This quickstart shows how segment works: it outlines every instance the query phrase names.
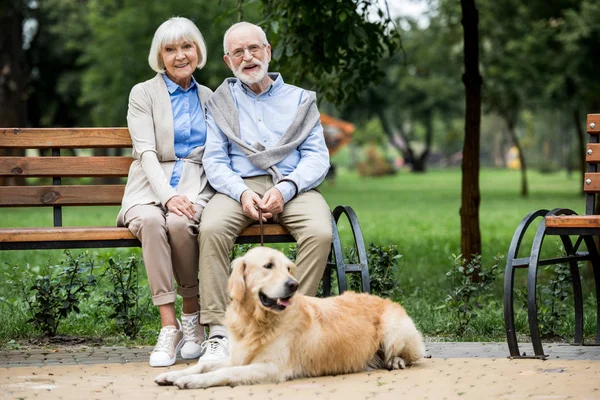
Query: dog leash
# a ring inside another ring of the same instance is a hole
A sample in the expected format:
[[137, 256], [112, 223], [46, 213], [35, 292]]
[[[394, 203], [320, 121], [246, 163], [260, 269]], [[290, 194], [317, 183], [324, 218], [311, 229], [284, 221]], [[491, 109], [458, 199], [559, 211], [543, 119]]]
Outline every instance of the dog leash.
[[264, 229], [262, 215], [262, 211], [259, 207], [258, 210], [258, 211], [260, 230], [260, 245], [264, 247]]

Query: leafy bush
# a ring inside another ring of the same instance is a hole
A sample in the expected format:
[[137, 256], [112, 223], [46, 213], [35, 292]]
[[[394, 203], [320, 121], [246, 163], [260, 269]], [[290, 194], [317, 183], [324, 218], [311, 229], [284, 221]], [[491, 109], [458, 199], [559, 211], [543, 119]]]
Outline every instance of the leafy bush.
[[553, 337], [557, 335], [560, 325], [566, 323], [566, 317], [569, 304], [567, 300], [571, 295], [570, 291], [572, 286], [572, 278], [568, 264], [558, 264], [553, 266], [547, 266], [543, 269], [551, 271], [551, 276], [547, 285], [538, 285], [538, 301], [538, 311], [540, 331], [541, 337]]
[[136, 256], [131, 256], [124, 261], [119, 258], [115, 260], [113, 257], [109, 257], [105, 266], [104, 273], [113, 285], [113, 290], [104, 292], [106, 298], [100, 301], [100, 305], [108, 307], [111, 311], [109, 317], [114, 318], [117, 326], [124, 334], [133, 339], [137, 336], [142, 325], [141, 320], [147, 314], [148, 302], [140, 307], [140, 300], [141, 296], [138, 283], [138, 267], [140, 263]]
[[231, 262], [236, 258], [242, 256], [253, 247], [257, 246], [253, 244], [235, 244], [232, 249], [230, 253], [230, 262]]
[[[403, 256], [398, 253], [397, 245], [392, 244], [388, 245], [378, 245], [370, 242], [367, 252], [367, 259], [369, 271], [371, 293], [383, 297], [391, 298], [396, 296], [400, 290], [398, 279], [399, 267], [398, 262]], [[360, 275], [358, 273], [348, 275], [348, 286], [350, 290], [357, 291], [361, 291]], [[353, 247], [347, 250], [345, 261], [347, 263], [358, 263], [358, 255], [355, 248]]]
[[87, 251], [74, 258], [70, 251], [65, 251], [66, 260], [59, 265], [49, 265], [43, 268], [39, 276], [34, 276], [29, 265], [20, 284], [31, 318], [27, 321], [44, 334], [51, 337], [56, 335], [60, 321], [72, 312], [79, 313], [79, 305], [96, 286], [98, 280], [94, 273], [94, 261]]
[[365, 160], [358, 165], [358, 171], [361, 176], [374, 176], [376, 177], [393, 174], [395, 173], [392, 164], [385, 160], [384, 158], [380, 153], [377, 147], [373, 145], [366, 147], [365, 154]]
[[482, 309], [488, 298], [492, 296], [491, 289], [494, 282], [499, 272], [497, 267], [504, 257], [498, 254], [494, 259], [495, 262], [489, 267], [484, 267], [481, 262], [481, 255], [474, 256], [470, 261], [465, 260], [461, 255], [453, 255], [453, 266], [451, 270], [446, 273], [446, 277], [449, 281], [450, 285], [449, 291], [444, 304], [439, 308], [446, 308], [451, 314], [451, 319], [449, 325], [453, 325], [459, 335], [462, 335], [467, 329], [472, 320], [478, 316], [477, 311]]
[[[548, 271], [543, 279], [538, 279], [536, 287], [537, 292], [536, 296], [538, 311], [538, 319], [540, 334], [542, 338], [553, 338], [560, 336], [560, 332], [568, 331], [569, 318], [572, 313], [572, 301], [567, 301], [573, 297], [571, 291], [573, 281], [568, 264], [557, 264], [544, 267], [544, 271]], [[521, 305], [522, 309], [526, 311], [528, 307], [527, 289], [520, 289], [516, 291], [516, 303]]]

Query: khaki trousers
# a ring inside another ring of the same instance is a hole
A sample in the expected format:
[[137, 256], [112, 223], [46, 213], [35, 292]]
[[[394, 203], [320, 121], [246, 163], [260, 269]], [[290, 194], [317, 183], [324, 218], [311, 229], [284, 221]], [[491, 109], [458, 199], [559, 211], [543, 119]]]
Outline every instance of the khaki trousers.
[[[207, 203], [200, 226], [199, 241], [200, 257], [199, 261], [201, 309], [200, 324], [205, 325], [211, 324], [218, 325], [223, 323], [225, 310], [229, 302], [228, 283], [230, 268], [229, 256], [236, 239], [243, 229], [254, 221], [244, 215], [240, 203], [226, 195], [218, 193]], [[331, 213], [329, 207], [320, 193], [314, 189], [297, 196], [286, 204], [282, 213], [278, 215], [278, 223], [286, 227], [297, 243], [296, 276], [300, 282], [299, 291], [310, 296], [315, 296], [326, 265], [332, 242], [332, 234]], [[269, 175], [244, 179], [247, 186], [261, 196], [273, 186], [272, 179]]]
[[186, 298], [198, 296], [199, 291], [198, 280], [198, 243], [197, 239], [199, 222], [203, 210], [202, 206], [195, 204], [196, 213], [194, 220], [188, 219], [185, 215], [179, 216], [165, 210], [162, 206], [152, 205], [137, 205], [128, 210], [125, 216], [125, 224], [134, 235], [140, 240], [142, 247], [142, 254], [152, 295], [153, 304], [157, 306], [176, 302], [176, 296], [174, 286], [174, 278], [178, 286], [177, 293]]

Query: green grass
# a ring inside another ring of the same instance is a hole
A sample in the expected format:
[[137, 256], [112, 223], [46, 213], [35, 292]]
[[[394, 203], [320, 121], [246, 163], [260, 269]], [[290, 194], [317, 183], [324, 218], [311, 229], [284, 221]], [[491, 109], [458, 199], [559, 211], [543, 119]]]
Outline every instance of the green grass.
[[[430, 171], [423, 174], [399, 173], [394, 176], [379, 178], [363, 178], [338, 167], [339, 174], [334, 184], [327, 182], [321, 185], [321, 191], [332, 208], [339, 204], [352, 205], [358, 216], [365, 241], [380, 244], [396, 244], [401, 254], [399, 280], [401, 292], [398, 298], [405, 306], [426, 335], [455, 340], [503, 340], [502, 289], [503, 273], [499, 276], [494, 288], [494, 296], [474, 321], [468, 334], [459, 338], [453, 335], [452, 320], [443, 305], [448, 287], [445, 274], [452, 266], [451, 254], [460, 254], [460, 215], [461, 174], [459, 169]], [[515, 228], [527, 213], [542, 208], [566, 207], [582, 213], [585, 201], [580, 192], [581, 186], [578, 175], [529, 173], [530, 195], [526, 198], [520, 198], [520, 175], [519, 171], [483, 169], [480, 178], [481, 197], [480, 220], [484, 266], [491, 264], [496, 254], [506, 254]], [[34, 337], [35, 333], [24, 323], [28, 319], [13, 289], [2, 280], [0, 284], [0, 338], [0, 345], [14, 339]], [[61, 327], [58, 333], [105, 338], [109, 341], [122, 342], [123, 338], [116, 335], [114, 325], [90, 305], [83, 304], [80, 316], [70, 316]], [[0, 210], [0, 226], [8, 227], [29, 226], [52, 226], [52, 216], [50, 210], [23, 208]], [[114, 225], [118, 207], [87, 208], [79, 207], [65, 210], [64, 225]], [[63, 257], [62, 251], [5, 251], [0, 253], [2, 269], [7, 270], [7, 265], [33, 266], [59, 262]], [[586, 299], [586, 335], [593, 335], [595, 319], [592, 307], [594, 301], [589, 295], [592, 289], [589, 284], [584, 284]], [[144, 328], [138, 343], [153, 342], [158, 316], [153, 314]], [[140, 249], [98, 249], [89, 251], [99, 255], [117, 255], [140, 254]], [[344, 220], [339, 227], [345, 245], [351, 243], [349, 226]], [[525, 315], [521, 312], [517, 317], [518, 332], [527, 332]], [[526, 271], [517, 271], [517, 283], [524, 288]], [[568, 338], [572, 331], [572, 322], [566, 322], [562, 333]], [[592, 280], [588, 269], [583, 267], [584, 283]], [[526, 236], [525, 248], [533, 234]], [[548, 253], [554, 252], [550, 240]]]
[[[352, 174], [341, 173], [334, 186], [323, 184], [321, 190], [330, 205], [350, 204], [356, 212], [366, 241], [380, 244], [395, 243], [403, 256], [403, 272], [400, 283], [410, 291], [414, 290], [414, 282], [437, 285], [444, 281], [444, 273], [453, 265], [449, 257], [453, 254], [460, 254], [460, 215], [461, 175], [459, 170], [454, 169], [420, 174], [403, 173], [393, 176], [375, 179], [358, 177]], [[514, 231], [521, 220], [526, 214], [536, 209], [562, 207], [572, 208], [579, 213], [583, 212], [585, 200], [579, 193], [580, 185], [576, 177], [569, 178], [562, 174], [542, 175], [535, 173], [529, 173], [530, 194], [527, 199], [519, 196], [520, 176], [518, 172], [505, 170], [483, 170], [480, 177], [481, 195], [480, 218], [483, 258], [491, 263], [493, 255], [506, 254]], [[350, 235], [349, 229], [345, 226], [340, 235]]]

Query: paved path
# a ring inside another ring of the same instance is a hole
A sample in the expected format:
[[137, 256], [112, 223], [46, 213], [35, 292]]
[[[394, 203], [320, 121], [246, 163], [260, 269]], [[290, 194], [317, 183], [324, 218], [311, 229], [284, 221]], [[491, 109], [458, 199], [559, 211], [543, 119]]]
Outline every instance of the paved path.
[[[82, 347], [0, 352], [0, 399], [125, 399], [130, 400], [138, 398], [149, 399], [305, 399], [309, 398], [350, 400], [357, 399], [491, 399], [600, 399], [600, 347], [587, 346], [579, 347], [561, 344], [544, 345], [550, 360], [509, 360], [506, 343], [429, 343], [427, 347], [429, 358], [425, 358], [415, 366], [403, 371], [382, 371], [296, 380], [278, 384], [214, 388], [203, 390], [179, 390], [173, 387], [158, 387], [152, 380], [158, 373], [171, 369], [180, 369], [191, 363], [187, 360], [180, 360], [173, 366], [167, 369], [150, 368], [147, 363], [150, 347], [131, 348], [113, 347], [86, 348]], [[530, 344], [521, 345], [521, 351], [532, 355]]]
[[[34, 366], [75, 365], [146, 362], [153, 347], [90, 347], [82, 346], [60, 347], [47, 346], [42, 348], [24, 350], [0, 351], [0, 368], [11, 367]], [[427, 355], [436, 358], [505, 358], [509, 355], [506, 343], [456, 342], [426, 342]], [[600, 361], [600, 346], [576, 346], [554, 343], [556, 344], [545, 344], [544, 349], [549, 359], [586, 360]], [[518, 345], [522, 354], [534, 355], [531, 344], [525, 343]], [[188, 360], [178, 359], [178, 363], [186, 363]]]

